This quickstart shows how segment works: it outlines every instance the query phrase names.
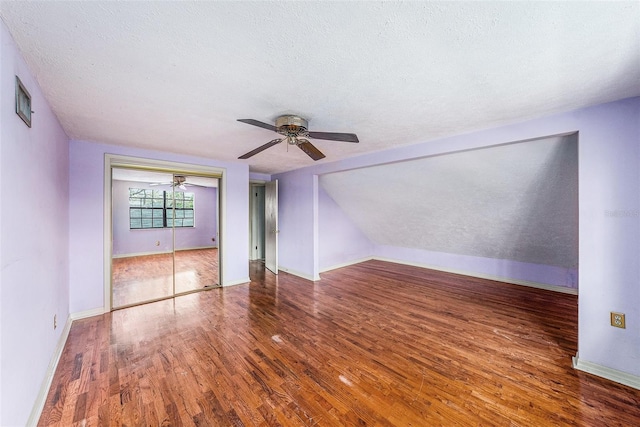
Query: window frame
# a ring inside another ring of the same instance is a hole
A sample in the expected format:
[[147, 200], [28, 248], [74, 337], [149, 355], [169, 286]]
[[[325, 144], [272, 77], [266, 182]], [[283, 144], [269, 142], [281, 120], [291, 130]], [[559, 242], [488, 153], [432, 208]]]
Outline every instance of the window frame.
[[[195, 193], [191, 192], [183, 192], [129, 187], [129, 230], [136, 230], [159, 229], [174, 228], [195, 228]], [[184, 224], [185, 220], [191, 220], [186, 225]], [[138, 203], [132, 204], [136, 199]], [[182, 196], [176, 199], [176, 195]], [[185, 204], [191, 205], [187, 208]], [[182, 214], [176, 215], [178, 211]], [[138, 215], [133, 215], [134, 211]], [[145, 224], [150, 224], [150, 226], [145, 226]], [[137, 224], [133, 223], [137, 220]]]

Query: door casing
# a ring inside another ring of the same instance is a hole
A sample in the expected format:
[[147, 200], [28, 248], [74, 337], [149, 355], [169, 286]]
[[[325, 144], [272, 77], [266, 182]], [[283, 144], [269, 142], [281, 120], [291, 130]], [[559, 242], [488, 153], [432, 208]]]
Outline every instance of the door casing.
[[278, 275], [278, 235], [279, 231], [278, 226], [278, 181], [276, 180], [265, 183], [265, 267], [274, 273]]

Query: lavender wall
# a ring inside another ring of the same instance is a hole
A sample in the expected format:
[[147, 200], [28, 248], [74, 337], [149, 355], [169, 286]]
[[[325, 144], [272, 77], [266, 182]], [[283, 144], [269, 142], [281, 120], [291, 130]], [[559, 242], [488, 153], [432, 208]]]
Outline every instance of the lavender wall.
[[317, 241], [317, 177], [302, 171], [295, 171], [277, 177], [279, 181], [279, 198], [278, 203], [279, 213], [279, 266], [281, 270], [291, 272], [311, 280], [319, 279], [317, 264], [318, 260]]
[[500, 279], [506, 282], [530, 285], [543, 288], [548, 288], [570, 293], [576, 293], [578, 285], [578, 269], [549, 265], [530, 263], [505, 259], [499, 259], [431, 251], [412, 248], [382, 245], [374, 245], [373, 256], [378, 259], [415, 265], [479, 277], [485, 277], [493, 279]]
[[322, 175], [320, 184], [370, 240], [376, 244], [490, 259], [519, 261], [532, 264], [556, 266], [577, 269], [578, 254], [578, 153], [577, 134], [539, 139], [443, 155], [434, 156]]
[[318, 206], [319, 268], [320, 272], [348, 263], [372, 257], [374, 250], [374, 245], [343, 211], [320, 185], [318, 192]]
[[576, 288], [578, 257], [578, 140], [575, 134], [551, 137], [421, 158], [321, 175], [320, 184], [351, 220], [375, 245], [377, 258], [397, 260], [437, 268], [546, 287]]
[[[307, 168], [275, 176], [286, 185], [281, 185], [281, 199], [296, 204], [296, 210], [301, 215], [281, 217], [281, 229], [287, 229], [287, 233], [280, 238], [280, 258], [289, 262], [288, 267], [311, 276], [319, 274], [307, 260], [316, 256], [313, 243], [300, 245], [295, 236], [313, 236], [313, 223], [314, 189], [312, 177], [333, 172], [410, 159], [554, 135], [579, 132], [579, 268], [580, 284], [579, 307], [579, 356], [580, 360], [640, 377], [640, 365], [637, 350], [640, 346], [640, 295], [638, 259], [640, 252], [640, 126], [640, 98], [632, 98], [502, 127], [374, 153], [332, 163], [323, 163]], [[404, 248], [381, 248], [388, 257], [403, 261], [419, 260], [424, 263], [426, 254], [406, 253]], [[627, 317], [627, 329], [616, 329], [609, 325], [609, 311], [623, 311]], [[479, 269], [482, 259], [459, 259], [458, 270]], [[535, 266], [527, 265], [520, 268], [531, 270]], [[329, 238], [322, 234], [317, 237], [322, 240]]]
[[240, 163], [229, 163], [194, 157], [80, 141], [70, 141], [70, 311], [74, 313], [100, 308], [104, 306], [103, 278], [104, 274], [103, 260], [104, 236], [103, 230], [104, 198], [104, 157], [106, 153], [150, 159], [208, 166], [226, 169], [225, 179], [221, 185], [226, 185], [226, 198], [221, 206], [221, 213], [226, 229], [220, 238], [225, 237], [222, 267], [224, 278], [224, 285], [248, 280], [248, 247], [249, 177], [248, 166]]
[[[640, 238], [640, 97], [581, 110], [571, 115], [578, 123], [580, 131], [580, 233], [579, 358], [583, 360], [640, 376], [640, 270], [639, 266]], [[627, 329], [617, 329], [609, 325], [610, 310], [626, 313]]]
[[[0, 330], [0, 426], [17, 426], [26, 424], [46, 375], [47, 368], [63, 331], [69, 313], [68, 224], [68, 139], [45, 100], [37, 83], [18, 51], [4, 24], [0, 23], [0, 189], [1, 196], [0, 215]], [[32, 96], [32, 127], [28, 128], [15, 113], [14, 92], [16, 74]], [[53, 328], [53, 316], [57, 314], [57, 330]]]
[[[168, 241], [170, 248], [173, 241], [173, 229], [157, 229], [131, 230], [129, 226], [129, 188], [139, 188], [158, 189], [145, 183], [124, 181], [113, 181], [112, 191], [113, 256], [129, 256], [139, 254], [148, 254], [156, 252], [163, 252], [159, 248], [164, 246]], [[175, 228], [175, 250], [211, 247], [217, 247], [217, 188], [194, 187], [189, 187], [188, 192], [195, 194], [195, 226], [187, 228]], [[160, 242], [160, 246], [156, 246], [156, 242]]]

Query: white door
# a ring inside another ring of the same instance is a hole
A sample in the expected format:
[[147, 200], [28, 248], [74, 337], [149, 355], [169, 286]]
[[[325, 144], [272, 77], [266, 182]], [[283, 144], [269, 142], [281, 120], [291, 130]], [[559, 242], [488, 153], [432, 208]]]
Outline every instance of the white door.
[[278, 180], [265, 183], [265, 267], [277, 275], [278, 273], [278, 192]]

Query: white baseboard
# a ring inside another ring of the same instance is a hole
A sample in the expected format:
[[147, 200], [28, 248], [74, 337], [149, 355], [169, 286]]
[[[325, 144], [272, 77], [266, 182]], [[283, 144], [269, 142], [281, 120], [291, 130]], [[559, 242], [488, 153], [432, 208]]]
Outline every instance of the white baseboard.
[[214, 249], [218, 247], [217, 245], [213, 245], [209, 246], [194, 247], [184, 248], [179, 248], [175, 250], [176, 252], [183, 251], [195, 250], [208, 249]]
[[29, 427], [35, 427], [38, 423], [45, 405], [47, 396], [55, 373], [62, 353], [68, 338], [72, 322], [71, 316], [69, 316], [62, 331], [46, 372], [46, 374], [35, 402], [26, 425]]
[[224, 287], [228, 287], [237, 285], [250, 283], [250, 279], [251, 278], [247, 277], [242, 279], [231, 281], [226, 282], [221, 286]]
[[171, 251], [154, 251], [152, 252], [128, 253], [129, 254], [116, 254], [111, 257], [115, 259], [126, 258], [145, 256], [158, 255], [165, 255], [170, 254], [173, 252]]
[[279, 266], [279, 271], [280, 271], [297, 276], [306, 280], [313, 281], [318, 281], [321, 279], [320, 278], [319, 274], [314, 277], [314, 276], [294, 270], [286, 268], [286, 267]]
[[574, 295], [578, 295], [578, 289], [540, 283], [523, 280], [514, 279], [486, 274], [472, 272], [461, 270], [446, 268], [431, 265], [381, 257], [374, 257], [371, 259], [382, 261], [419, 267], [439, 271], [485, 279], [536, 288]]
[[573, 358], [573, 367], [576, 369], [628, 386], [640, 390], [640, 376], [638, 376], [614, 369], [590, 362], [579, 359], [578, 354]]
[[374, 257], [367, 257], [363, 258], [347, 262], [327, 267], [321, 270], [320, 273], [322, 273], [341, 268], [357, 264], [368, 261], [374, 259]]
[[70, 314], [70, 318], [71, 320], [75, 320], [82, 319], [95, 316], [104, 314], [106, 312], [104, 308], [100, 307], [101, 308], [97, 308], [80, 312]]
[[[112, 256], [112, 258], [125, 258], [155, 255], [170, 254], [174, 252], [170, 250], [168, 251], [160, 251], [142, 252], [138, 253], [118, 254]], [[213, 249], [217, 248], [217, 244], [212, 246], [192, 247], [188, 248], [184, 248], [176, 249], [175, 252], [184, 251], [194, 250], [207, 249]]]

